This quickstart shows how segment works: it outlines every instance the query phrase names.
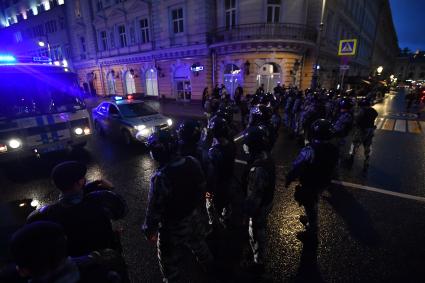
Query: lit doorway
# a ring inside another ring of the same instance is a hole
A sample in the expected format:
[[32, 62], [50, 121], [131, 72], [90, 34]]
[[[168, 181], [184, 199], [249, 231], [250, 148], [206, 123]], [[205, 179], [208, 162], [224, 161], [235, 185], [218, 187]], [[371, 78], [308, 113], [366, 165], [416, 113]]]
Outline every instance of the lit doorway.
[[174, 74], [174, 91], [176, 99], [182, 101], [190, 101], [191, 99], [192, 91], [191, 87], [190, 74], [189, 68], [184, 66], [179, 66], [176, 70]]
[[115, 75], [115, 72], [114, 71], [110, 71], [107, 76], [107, 80], [108, 94], [111, 95], [116, 95]]
[[265, 92], [273, 92], [274, 87], [276, 87], [278, 83], [281, 83], [282, 79], [281, 74], [281, 70], [279, 65], [275, 63], [265, 63], [260, 69], [258, 74], [257, 75], [257, 83], [260, 87], [263, 83]]
[[227, 91], [230, 95], [233, 100], [234, 98], [235, 91], [238, 86], [238, 85], [242, 84], [242, 77], [240, 68], [233, 64], [229, 64], [225, 66], [224, 75], [224, 84]]

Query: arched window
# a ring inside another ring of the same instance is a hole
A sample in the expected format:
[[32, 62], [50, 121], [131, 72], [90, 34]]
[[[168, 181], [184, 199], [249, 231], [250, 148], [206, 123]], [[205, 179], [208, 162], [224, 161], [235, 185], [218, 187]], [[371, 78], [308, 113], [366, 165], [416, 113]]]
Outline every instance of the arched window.
[[134, 76], [131, 72], [132, 71], [127, 71], [125, 75], [126, 93], [129, 94], [135, 94], [136, 92], [136, 90]]
[[151, 68], [147, 70], [145, 75], [146, 81], [146, 94], [149, 96], [158, 96], [158, 86], [157, 73], [156, 69], [152, 68]]
[[110, 71], [107, 76], [107, 80], [108, 94], [111, 95], [115, 95], [116, 93], [115, 75], [115, 73], [114, 71]]

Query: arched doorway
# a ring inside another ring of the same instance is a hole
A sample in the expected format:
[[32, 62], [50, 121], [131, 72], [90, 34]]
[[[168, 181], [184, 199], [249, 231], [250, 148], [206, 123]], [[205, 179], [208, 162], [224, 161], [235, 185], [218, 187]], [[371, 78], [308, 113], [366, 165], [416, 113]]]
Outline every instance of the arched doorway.
[[136, 92], [136, 88], [135, 83], [134, 76], [131, 71], [127, 71], [125, 74], [125, 78], [126, 92], [128, 95], [137, 93]]
[[158, 96], [158, 87], [157, 72], [154, 68], [150, 68], [146, 73], [145, 75], [146, 79], [146, 95], [151, 96]]
[[264, 84], [264, 90], [267, 92], [273, 92], [274, 86], [275, 88], [278, 83], [282, 82], [281, 71], [281, 69], [279, 65], [275, 63], [267, 63], [260, 67], [259, 72], [257, 75], [257, 83], [259, 87], [262, 84]]
[[91, 72], [87, 74], [86, 77], [88, 84], [88, 88], [87, 93], [89, 93], [94, 96], [96, 96], [96, 92], [95, 83], [94, 85], [95, 76], [94, 72]]
[[174, 91], [177, 100], [189, 101], [191, 98], [191, 90], [190, 73], [189, 68], [185, 66], [180, 66], [178, 67], [177, 67], [174, 73]]
[[237, 66], [233, 64], [228, 64], [225, 66], [224, 73], [224, 84], [228, 93], [230, 94], [232, 99], [234, 99], [234, 95], [235, 91], [238, 86], [238, 85], [242, 83], [242, 80], [241, 69]]
[[115, 73], [116, 72], [112, 71], [108, 73], [107, 78], [107, 82], [108, 94], [111, 95], [116, 95], [116, 90], [115, 77]]

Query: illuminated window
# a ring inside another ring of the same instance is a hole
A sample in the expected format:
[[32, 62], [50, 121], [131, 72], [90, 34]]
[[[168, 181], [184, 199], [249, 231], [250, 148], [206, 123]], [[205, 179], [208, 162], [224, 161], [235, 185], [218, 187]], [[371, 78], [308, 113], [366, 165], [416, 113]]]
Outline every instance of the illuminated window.
[[177, 8], [179, 9], [173, 9], [171, 12], [172, 16], [172, 20], [173, 30], [174, 34], [183, 33], [184, 31], [184, 24], [183, 9], [181, 8]]
[[236, 24], [236, 0], [225, 0], [225, 18], [226, 28], [228, 29], [234, 27]]
[[126, 30], [124, 25], [120, 25], [122, 26], [118, 26], [118, 30], [120, 42], [120, 46], [122, 47], [126, 47], [127, 45], [127, 43]]
[[45, 11], [51, 10], [50, 9], [50, 3], [51, 2], [47, 1], [43, 3]]
[[267, 0], [267, 23], [279, 23], [280, 19], [280, 14], [281, 0]]
[[141, 39], [141, 43], [146, 43], [150, 41], [149, 36], [149, 32], [148, 19], [144, 19], [140, 20], [140, 25]]
[[61, 5], [65, 4], [65, 0], [58, 0], [58, 4]]
[[76, 17], [81, 17], [81, 5], [80, 0], [76, 0], [75, 3], [75, 9], [74, 9]]
[[19, 31], [14, 34], [14, 35], [16, 43], [18, 43], [22, 42], [23, 38], [22, 37], [21, 31], [20, 33]]
[[38, 10], [37, 6], [35, 6], [31, 8], [33, 15], [37, 15], [38, 14]]

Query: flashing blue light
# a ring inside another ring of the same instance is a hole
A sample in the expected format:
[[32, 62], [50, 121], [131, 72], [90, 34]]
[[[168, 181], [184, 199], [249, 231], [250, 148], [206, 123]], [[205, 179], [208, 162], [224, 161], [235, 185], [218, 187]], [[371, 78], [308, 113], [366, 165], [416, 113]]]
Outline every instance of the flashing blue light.
[[16, 62], [16, 58], [14, 56], [10, 55], [0, 55], [0, 63], [3, 62], [8, 63], [12, 63]]
[[114, 98], [116, 102], [117, 101], [123, 100], [123, 97], [119, 96], [115, 96]]

